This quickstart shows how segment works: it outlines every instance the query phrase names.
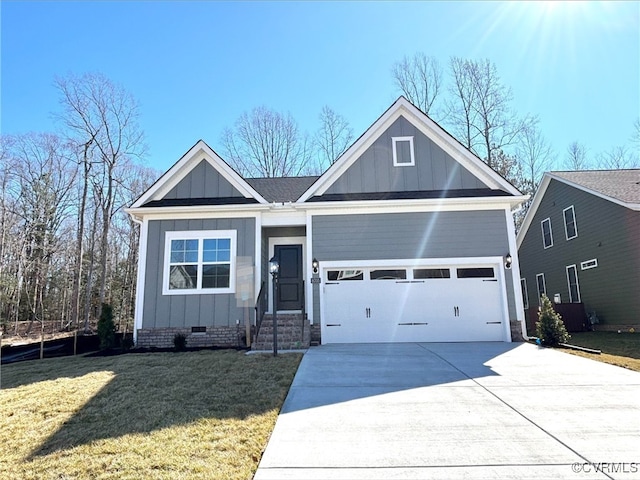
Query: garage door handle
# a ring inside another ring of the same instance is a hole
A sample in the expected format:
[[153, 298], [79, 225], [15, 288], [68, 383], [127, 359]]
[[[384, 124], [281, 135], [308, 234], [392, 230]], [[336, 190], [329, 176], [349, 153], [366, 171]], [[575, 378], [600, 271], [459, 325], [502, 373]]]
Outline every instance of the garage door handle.
[[398, 323], [398, 325], [406, 325], [411, 326], [424, 325], [428, 325], [428, 323], [426, 322], [408, 322], [406, 323]]
[[326, 282], [325, 285], [337, 285], [340, 283], [338, 282]]
[[492, 322], [486, 322], [486, 324], [500, 324], [503, 322], [499, 321], [496, 321]]
[[342, 324], [328, 324], [325, 326], [330, 327], [342, 326], [340, 325]]
[[497, 282], [497, 279], [483, 279], [484, 282]]

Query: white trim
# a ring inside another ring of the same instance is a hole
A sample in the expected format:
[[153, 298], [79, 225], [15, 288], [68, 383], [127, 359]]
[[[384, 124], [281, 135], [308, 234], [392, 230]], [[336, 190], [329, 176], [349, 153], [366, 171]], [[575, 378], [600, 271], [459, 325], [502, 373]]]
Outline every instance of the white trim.
[[[543, 273], [540, 273], [536, 274], [536, 292], [538, 296], [538, 301], [540, 305], [540, 299], [543, 293], [548, 296], [547, 293], [546, 281], [545, 274]], [[543, 292], [540, 291], [538, 278], [541, 277], [542, 279], [543, 286], [544, 290]]]
[[597, 258], [594, 258], [589, 260], [581, 262], [581, 270], [586, 270], [598, 267], [598, 262]]
[[357, 141], [353, 143], [333, 165], [299, 198], [298, 202], [303, 202], [315, 195], [323, 195], [330, 187], [401, 115], [426, 136], [480, 180], [492, 189], [501, 189], [515, 196], [522, 196], [522, 193], [488, 166], [476, 156], [464, 147], [432, 120], [403, 97], [400, 97], [374, 124], [369, 127]]
[[[581, 295], [580, 291], [578, 275], [578, 271], [576, 266], [577, 265], [574, 264], [566, 266], [566, 273], [568, 289], [570, 303], [581, 303]], [[569, 270], [572, 268], [575, 274], [576, 285], [577, 293], [577, 302], [572, 298], [571, 289], [571, 285], [569, 277]]]
[[143, 322], [144, 302], [144, 298], [146, 279], [146, 262], [147, 254], [148, 232], [148, 220], [144, 219], [140, 222], [140, 233], [138, 249], [138, 264], [136, 284], [136, 296], [134, 318], [133, 338], [134, 344], [137, 344], [137, 331], [142, 328]]
[[[255, 306], [257, 302], [262, 280], [262, 218], [260, 214], [255, 217], [255, 228], [254, 261], [254, 283], [255, 287], [254, 292], [254, 297], [253, 301]], [[254, 309], [254, 326], [257, 321]]]
[[188, 151], [140, 197], [133, 204], [130, 209], [136, 209], [148, 202], [154, 200], [160, 200], [183, 179], [204, 159], [233, 186], [237, 190], [246, 198], [254, 198], [261, 203], [269, 203], [203, 141], [200, 140]]
[[[314, 300], [313, 291], [314, 285], [311, 281], [311, 275], [305, 275], [305, 310], [310, 323], [312, 326], [314, 323], [314, 305], [313, 298]], [[306, 245], [305, 245], [307, 256], [311, 261], [314, 257], [313, 250], [313, 244], [312, 215], [308, 212], [306, 212]], [[321, 265], [319, 271], [321, 273]]]
[[[200, 295], [223, 294], [235, 293], [236, 285], [235, 279], [236, 275], [237, 247], [237, 230], [192, 230], [190, 231], [169, 231], [165, 232], [165, 241], [163, 269], [162, 295]], [[198, 274], [198, 286], [193, 289], [169, 289], [169, 277], [171, 250], [171, 241], [179, 239], [198, 240], [198, 258], [197, 262]], [[205, 263], [202, 258], [203, 250], [203, 241], [206, 239], [226, 239], [230, 239], [230, 268], [229, 287], [221, 288], [203, 288], [201, 284], [203, 276], [202, 273], [202, 268]]]
[[[565, 237], [567, 241], [578, 237], [577, 223], [576, 221], [575, 214], [575, 210], [573, 205], [572, 205], [564, 209], [563, 210], [563, 219], [565, 231]], [[569, 210], [571, 210], [573, 219], [573, 223], [575, 232], [575, 236], [569, 237], [567, 227], [567, 223], [565, 215], [565, 212]]]
[[[298, 237], [269, 237], [268, 253], [268, 259], [272, 258], [275, 253], [275, 245], [300, 245], [302, 252], [302, 274], [303, 282], [306, 277], [307, 268], [306, 267], [306, 237], [302, 236]], [[269, 292], [268, 313], [273, 313], [274, 306], [273, 283], [269, 277]]]
[[[546, 249], [553, 247], [553, 239], [552, 226], [550, 217], [547, 217], [541, 221], [541, 229], [543, 244], [543, 248]], [[550, 242], [552, 242], [548, 245], [546, 245], [545, 233], [544, 228], [544, 223], [548, 222], [549, 228], [549, 232]]]
[[[505, 214], [509, 249], [512, 259], [511, 269], [506, 274], [510, 275], [514, 298], [515, 320], [520, 322], [522, 334], [525, 340], [529, 339], [526, 332], [526, 315], [524, 312], [524, 304], [522, 298], [521, 285], [519, 281], [521, 274], [519, 263], [519, 256], [516, 242], [515, 225], [513, 215], [510, 209], [505, 209]], [[509, 341], [512, 341], [510, 325], [508, 327], [508, 335]], [[507, 318], [510, 323], [510, 319], [507, 308]], [[507, 284], [504, 289], [508, 288]]]
[[[392, 137], [392, 148], [393, 166], [398, 167], [415, 166], [415, 160], [413, 136], [404, 136], [400, 137]], [[410, 156], [410, 162], [399, 162], [397, 154], [397, 142], [409, 142]]]

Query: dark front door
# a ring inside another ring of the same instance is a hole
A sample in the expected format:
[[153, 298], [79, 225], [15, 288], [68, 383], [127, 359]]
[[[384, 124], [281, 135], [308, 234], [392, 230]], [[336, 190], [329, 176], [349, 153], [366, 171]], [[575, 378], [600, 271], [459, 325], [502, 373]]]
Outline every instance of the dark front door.
[[302, 245], [276, 245], [274, 248], [274, 255], [278, 259], [280, 267], [277, 301], [277, 310], [301, 310], [303, 306], [302, 250]]

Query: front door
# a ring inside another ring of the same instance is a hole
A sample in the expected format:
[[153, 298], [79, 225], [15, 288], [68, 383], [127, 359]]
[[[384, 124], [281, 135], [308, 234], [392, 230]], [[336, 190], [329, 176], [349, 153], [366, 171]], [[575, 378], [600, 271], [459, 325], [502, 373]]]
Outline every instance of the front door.
[[274, 245], [274, 255], [278, 259], [280, 267], [277, 299], [277, 310], [302, 310], [303, 306], [303, 285], [302, 262], [302, 245]]

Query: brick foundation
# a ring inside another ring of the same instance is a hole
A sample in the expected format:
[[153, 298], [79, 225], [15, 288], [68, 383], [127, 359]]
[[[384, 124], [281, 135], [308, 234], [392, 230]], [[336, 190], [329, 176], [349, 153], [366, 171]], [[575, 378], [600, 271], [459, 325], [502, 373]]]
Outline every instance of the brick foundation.
[[518, 320], [511, 320], [510, 323], [511, 337], [513, 342], [523, 342], [524, 338], [522, 330], [522, 322]]
[[321, 329], [320, 324], [321, 323], [317, 322], [311, 325], [310, 324], [311, 336], [311, 344], [314, 345], [318, 344], [317, 345], [321, 344]]
[[186, 348], [195, 347], [246, 347], [245, 334], [245, 327], [241, 325], [238, 327], [219, 327], [207, 326], [205, 333], [192, 333], [191, 327], [181, 328], [171, 328], [139, 329], [137, 332], [137, 340], [136, 347], [143, 348], [174, 348], [173, 340], [176, 334], [181, 333], [186, 336]]

